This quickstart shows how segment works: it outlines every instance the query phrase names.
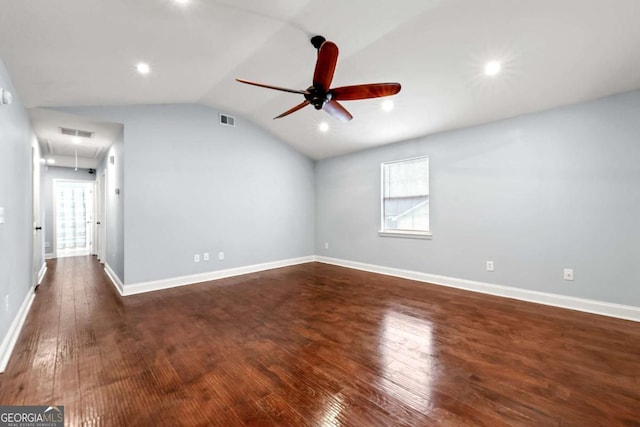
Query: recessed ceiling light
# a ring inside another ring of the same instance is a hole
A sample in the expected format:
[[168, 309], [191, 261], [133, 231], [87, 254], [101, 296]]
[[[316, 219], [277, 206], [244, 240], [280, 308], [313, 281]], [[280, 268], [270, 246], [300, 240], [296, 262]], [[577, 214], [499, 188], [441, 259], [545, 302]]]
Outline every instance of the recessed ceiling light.
[[185, 4], [189, 3], [190, 0], [174, 0], [176, 3], [181, 4]]
[[55, 164], [56, 161], [54, 160], [56, 159], [50, 158], [48, 159], [47, 160], [47, 164]]
[[81, 140], [79, 137], [75, 136], [76, 137], [72, 137], [72, 142], [75, 144], [80, 144]]
[[386, 100], [382, 102], [381, 106], [382, 110], [388, 112], [392, 111], [394, 107], [394, 103], [393, 100]]
[[150, 68], [149, 64], [142, 62], [141, 62], [137, 64], [136, 67], [137, 70], [140, 74], [145, 75], [150, 73]]
[[319, 131], [322, 132], [327, 132], [329, 129], [329, 124], [326, 122], [321, 122], [318, 126]]
[[499, 73], [501, 69], [501, 65], [499, 62], [495, 61], [490, 61], [492, 62], [489, 62], [485, 65], [484, 70], [485, 74], [489, 76], [494, 76], [498, 74]]

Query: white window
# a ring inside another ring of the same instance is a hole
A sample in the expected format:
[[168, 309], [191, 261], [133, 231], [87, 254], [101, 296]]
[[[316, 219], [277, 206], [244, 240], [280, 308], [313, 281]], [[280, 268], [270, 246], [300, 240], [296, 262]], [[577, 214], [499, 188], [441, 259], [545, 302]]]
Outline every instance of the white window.
[[429, 237], [429, 171], [428, 156], [404, 160], [382, 163], [381, 167], [382, 181], [381, 202], [382, 210], [380, 235], [388, 236]]

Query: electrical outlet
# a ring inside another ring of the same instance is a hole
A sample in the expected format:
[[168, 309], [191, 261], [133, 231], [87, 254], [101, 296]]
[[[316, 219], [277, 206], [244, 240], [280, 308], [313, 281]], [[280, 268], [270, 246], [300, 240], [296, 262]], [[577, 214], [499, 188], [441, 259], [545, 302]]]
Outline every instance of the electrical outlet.
[[325, 242], [324, 247], [325, 249], [329, 249], [329, 243], [327, 242]]
[[200, 256], [199, 254], [195, 254], [194, 257], [194, 263], [199, 263], [200, 261]]
[[218, 257], [219, 260], [224, 260], [224, 252], [219, 252]]
[[575, 280], [574, 279], [574, 273], [573, 269], [567, 268], [566, 267], [563, 271], [563, 276], [564, 280], [571, 281]]
[[486, 264], [486, 270], [490, 272], [493, 272], [494, 270], [494, 262], [492, 261], [487, 261]]
[[50, 246], [50, 242], [45, 242], [45, 248], [50, 248], [51, 244]]
[[206, 253], [203, 253], [203, 261], [208, 261], [210, 260], [210, 256], [208, 252], [204, 252]]

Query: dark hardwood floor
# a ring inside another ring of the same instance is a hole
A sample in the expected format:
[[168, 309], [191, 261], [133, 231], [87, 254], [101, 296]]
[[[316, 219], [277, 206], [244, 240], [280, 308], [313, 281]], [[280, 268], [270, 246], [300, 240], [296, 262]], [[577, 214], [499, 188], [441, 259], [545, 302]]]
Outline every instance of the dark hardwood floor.
[[367, 426], [390, 425], [513, 426], [640, 426], [640, 324], [631, 322], [472, 293], [316, 263], [312, 263], [217, 281], [123, 298], [119, 297], [93, 257], [81, 257], [48, 261], [49, 272], [39, 290], [7, 370], [0, 378], [0, 404], [65, 405], [67, 425], [218, 425]]

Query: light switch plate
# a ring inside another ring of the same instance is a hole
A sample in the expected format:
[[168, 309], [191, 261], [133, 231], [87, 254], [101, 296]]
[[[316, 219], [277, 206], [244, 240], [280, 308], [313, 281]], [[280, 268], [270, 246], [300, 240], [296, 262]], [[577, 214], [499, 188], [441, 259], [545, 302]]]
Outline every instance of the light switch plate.
[[4, 89], [0, 89], [0, 104], [3, 104], [8, 105], [12, 103], [12, 93]]

